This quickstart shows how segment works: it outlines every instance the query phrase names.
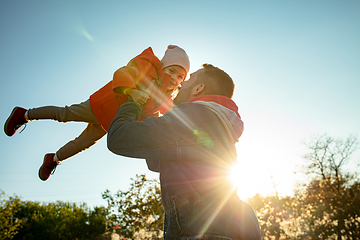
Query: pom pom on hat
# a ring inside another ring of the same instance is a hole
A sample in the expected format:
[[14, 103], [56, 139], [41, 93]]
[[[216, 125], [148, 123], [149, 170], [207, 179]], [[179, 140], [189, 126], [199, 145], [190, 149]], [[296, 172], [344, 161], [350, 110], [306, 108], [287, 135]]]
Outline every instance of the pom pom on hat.
[[173, 65], [177, 65], [182, 67], [185, 69], [186, 73], [188, 73], [190, 69], [190, 63], [189, 58], [185, 51], [181, 48], [175, 45], [169, 45], [161, 61], [163, 65], [163, 68]]

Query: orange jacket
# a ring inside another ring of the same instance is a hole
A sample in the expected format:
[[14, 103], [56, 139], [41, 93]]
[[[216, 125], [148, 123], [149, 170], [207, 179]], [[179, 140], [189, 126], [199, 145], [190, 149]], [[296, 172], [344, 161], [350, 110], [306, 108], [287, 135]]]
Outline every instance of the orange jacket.
[[90, 104], [95, 115], [105, 130], [108, 131], [109, 126], [116, 115], [119, 107], [128, 100], [126, 95], [115, 93], [112, 89], [119, 87], [131, 87], [139, 90], [143, 90], [147, 88], [152, 80], [155, 80], [157, 84], [153, 89], [150, 95], [150, 98], [143, 106], [141, 121], [147, 117], [156, 116], [158, 112], [162, 114], [172, 109], [172, 100], [170, 94], [165, 94], [170, 83], [171, 76], [163, 71], [162, 65], [159, 59], [155, 56], [151, 47], [146, 49], [139, 55], [134, 58], [125, 66], [119, 69], [114, 73], [113, 80], [108, 83], [90, 96]]

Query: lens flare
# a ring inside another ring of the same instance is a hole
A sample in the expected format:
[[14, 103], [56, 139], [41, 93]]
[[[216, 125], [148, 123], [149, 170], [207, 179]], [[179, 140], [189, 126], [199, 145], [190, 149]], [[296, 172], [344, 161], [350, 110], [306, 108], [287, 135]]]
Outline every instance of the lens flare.
[[[236, 170], [229, 164], [234, 162], [234, 154], [230, 151], [225, 153], [221, 156], [214, 155], [209, 158], [216, 160], [212, 162], [218, 167], [212, 166], [215, 170], [215, 172], [219, 172], [219, 175], [215, 174], [214, 176], [209, 179], [209, 184], [212, 184], [213, 190], [218, 193], [214, 194], [215, 198], [221, 197], [221, 201], [220, 204], [217, 204], [216, 208], [211, 210], [211, 215], [207, 218], [202, 230], [198, 233], [197, 237], [201, 238], [207, 231], [223, 208], [232, 197], [236, 193], [237, 189], [235, 186], [231, 186], [230, 181], [230, 168], [235, 177]], [[208, 156], [212, 154], [211, 151], [214, 147], [214, 144], [211, 139], [209, 134], [203, 131], [196, 129], [194, 122], [189, 118], [183, 115], [178, 114], [176, 110], [172, 112], [188, 129], [192, 131], [196, 139], [196, 143], [200, 146], [204, 146], [206, 148], [198, 148], [200, 155], [202, 149]], [[207, 211], [208, 209], [204, 210]]]
[[93, 42], [94, 38], [92, 36], [85, 28], [85, 27], [80, 24], [79, 23], [76, 27], [76, 31], [81, 35], [85, 37], [85, 38], [91, 42]]

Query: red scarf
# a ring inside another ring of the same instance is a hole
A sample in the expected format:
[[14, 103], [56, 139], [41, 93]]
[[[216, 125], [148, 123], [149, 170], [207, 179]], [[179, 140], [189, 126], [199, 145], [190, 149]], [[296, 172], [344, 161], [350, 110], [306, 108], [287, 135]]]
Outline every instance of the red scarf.
[[225, 96], [219, 95], [204, 95], [193, 98], [188, 102], [190, 103], [196, 101], [198, 101], [213, 102], [219, 104], [227, 108], [236, 113], [237, 116], [241, 119], [241, 118], [238, 112], [238, 108], [235, 102], [231, 99]]

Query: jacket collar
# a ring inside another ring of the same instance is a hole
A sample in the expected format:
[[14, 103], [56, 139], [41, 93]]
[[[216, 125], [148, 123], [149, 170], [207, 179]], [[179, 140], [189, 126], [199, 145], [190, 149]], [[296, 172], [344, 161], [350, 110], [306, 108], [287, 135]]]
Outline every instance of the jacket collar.
[[204, 95], [193, 98], [188, 102], [191, 103], [197, 101], [214, 102], [219, 104], [231, 110], [236, 113], [237, 116], [241, 119], [240, 115], [238, 112], [238, 107], [235, 102], [231, 99], [225, 96], [217, 95]]

